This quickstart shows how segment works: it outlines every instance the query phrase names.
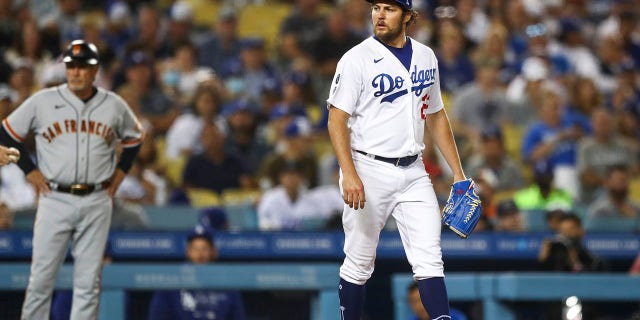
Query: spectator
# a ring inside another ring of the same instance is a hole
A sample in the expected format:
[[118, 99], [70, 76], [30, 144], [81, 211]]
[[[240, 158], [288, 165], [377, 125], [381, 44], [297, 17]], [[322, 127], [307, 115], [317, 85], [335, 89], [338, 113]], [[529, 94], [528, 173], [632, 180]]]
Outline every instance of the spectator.
[[252, 186], [257, 187], [257, 173], [260, 166], [261, 162], [272, 150], [271, 146], [267, 144], [264, 137], [258, 136], [258, 125], [255, 113], [251, 110], [252, 108], [246, 103], [242, 101], [233, 101], [223, 109], [223, 113], [226, 118], [226, 126], [228, 133], [227, 139], [225, 141], [225, 150], [238, 156], [245, 163], [248, 173], [252, 178]]
[[227, 212], [226, 212], [224, 207], [218, 206], [214, 206], [210, 207], [207, 207], [200, 210], [198, 220], [198, 224], [208, 230], [217, 231], [228, 231], [229, 227], [227, 216]]
[[236, 57], [240, 55], [241, 47], [241, 40], [239, 39], [237, 15], [236, 11], [232, 7], [226, 6], [220, 9], [218, 13], [218, 18], [215, 26], [215, 30], [211, 32], [211, 35], [202, 42], [198, 47], [198, 65], [208, 67], [219, 73], [229, 64], [233, 62]]
[[271, 81], [278, 81], [278, 76], [275, 68], [267, 58], [265, 46], [265, 42], [263, 38], [247, 38], [242, 41], [239, 58], [225, 66], [220, 72], [221, 77], [224, 81], [225, 87], [233, 98], [240, 99], [247, 99], [251, 104], [259, 105], [263, 88], [265, 83]]
[[610, 217], [626, 218], [631, 220], [640, 218], [640, 205], [631, 201], [629, 197], [630, 173], [628, 168], [623, 165], [615, 165], [610, 167], [605, 177], [604, 184], [604, 192], [588, 207], [587, 218]]
[[513, 191], [524, 187], [524, 179], [521, 172], [520, 166], [506, 153], [502, 131], [498, 126], [490, 126], [484, 128], [481, 133], [481, 144], [477, 153], [472, 156], [467, 162], [465, 172], [470, 176], [474, 177], [485, 171], [489, 174], [495, 176], [496, 182], [495, 188], [496, 192]]
[[495, 193], [496, 195], [495, 187], [497, 184], [497, 180], [494, 174], [488, 170], [484, 170], [479, 172], [477, 176], [474, 176], [474, 179], [477, 186], [478, 191], [478, 196], [482, 203], [482, 214], [493, 220], [497, 219], [497, 211], [498, 207], [495, 201]]
[[261, 188], [268, 188], [277, 184], [279, 180], [279, 175], [281, 170], [287, 163], [294, 162], [300, 163], [304, 185], [310, 188], [315, 188], [318, 184], [318, 161], [314, 151], [310, 142], [310, 125], [306, 119], [298, 116], [288, 123], [285, 128], [281, 149], [277, 148], [262, 161], [258, 175]]
[[154, 80], [154, 62], [147, 52], [139, 50], [135, 50], [128, 55], [124, 66], [126, 81], [119, 90], [128, 89], [133, 96], [133, 99], [139, 106], [140, 115], [150, 121], [156, 135], [164, 135], [173, 123], [179, 112], [173, 101], [163, 93], [161, 89], [156, 84]]
[[7, 205], [6, 203], [2, 202], [0, 202], [0, 231], [7, 231], [12, 229], [13, 225], [13, 213]]
[[489, 59], [476, 63], [475, 80], [461, 87], [454, 97], [452, 105], [452, 118], [454, 121], [454, 132], [459, 140], [467, 141], [470, 146], [477, 146], [481, 128], [493, 128], [509, 122], [511, 108], [506, 98], [505, 92], [499, 84], [499, 67], [497, 59]]
[[[294, 52], [299, 51], [310, 55], [311, 45], [314, 40], [318, 39], [322, 33], [325, 23], [325, 17], [320, 8], [320, 0], [297, 0], [290, 15], [285, 18], [281, 23], [279, 32], [280, 44], [280, 52]], [[291, 47], [284, 47], [285, 45]]]
[[160, 57], [164, 55], [162, 46], [161, 23], [161, 18], [158, 9], [152, 4], [147, 4], [143, 3], [138, 9], [137, 16], [137, 28], [134, 33], [134, 38], [130, 43], [137, 43], [142, 47], [144, 51], [150, 52], [155, 57]]
[[25, 58], [19, 58], [12, 63], [13, 70], [10, 76], [9, 84], [12, 91], [12, 102], [17, 106], [19, 105], [34, 93], [35, 85], [36, 84], [35, 79], [33, 62], [29, 59]]
[[258, 225], [260, 230], [295, 230], [301, 228], [303, 220], [307, 217], [305, 213], [309, 210], [304, 208], [310, 205], [304, 199], [307, 189], [304, 183], [303, 168], [301, 163], [294, 160], [283, 163], [285, 164], [279, 168], [278, 175], [278, 184], [266, 190], [260, 199], [257, 206]]
[[57, 34], [60, 42], [56, 45], [62, 47], [72, 40], [80, 37], [79, 15], [80, 15], [82, 7], [82, 1], [78, 0], [57, 0], [55, 8], [51, 11], [47, 12], [47, 15], [38, 20], [39, 27], [47, 33]]
[[457, 25], [452, 22], [440, 22], [440, 29], [438, 33], [438, 45], [435, 49], [438, 61], [439, 73], [441, 77], [440, 82], [441, 87], [444, 92], [451, 94], [457, 91], [463, 86], [474, 80], [474, 68], [471, 62], [464, 53], [464, 49], [466, 44], [466, 40], [462, 32]]
[[593, 135], [585, 137], [578, 143], [577, 156], [577, 168], [580, 176], [581, 188], [581, 199], [584, 204], [590, 204], [597, 196], [597, 191], [602, 188], [607, 171], [611, 166], [620, 164], [631, 168], [630, 172], [636, 172], [638, 155], [634, 150], [631, 144], [624, 138], [617, 135], [615, 131], [613, 120], [609, 112], [603, 108], [594, 109], [591, 119], [591, 125], [593, 129]]
[[522, 214], [515, 203], [512, 199], [507, 199], [502, 201], [498, 204], [497, 213], [497, 217], [494, 230], [498, 232], [518, 233], [525, 231]]
[[607, 263], [591, 252], [583, 245], [584, 231], [580, 218], [574, 214], [570, 213], [563, 216], [560, 223], [558, 231], [554, 237], [543, 241], [538, 257], [539, 269], [546, 271], [579, 272], [587, 272], [606, 271], [608, 268]]
[[[314, 70], [313, 75], [318, 76], [317, 81], [326, 85], [322, 88], [316, 88], [318, 92], [328, 92], [330, 83], [335, 72], [338, 61], [344, 53], [364, 39], [364, 37], [358, 36], [350, 32], [346, 17], [346, 11], [342, 8], [338, 7], [329, 13], [323, 31], [319, 37], [312, 42], [312, 48], [311, 55], [314, 61]], [[313, 101], [322, 101], [322, 98], [318, 97]]]
[[[153, 295], [149, 307], [148, 320], [203, 319], [240, 320], [246, 319], [242, 297], [238, 291], [221, 291], [209, 289], [184, 289], [178, 290], [157, 291]], [[198, 226], [187, 236], [186, 257], [188, 263], [196, 265], [204, 265], [215, 262], [218, 257], [218, 251], [211, 233], [202, 227]]]
[[534, 167], [534, 183], [527, 187], [519, 190], [514, 193], [514, 200], [517, 206], [520, 210], [537, 211], [543, 211], [552, 208], [560, 208], [571, 209], [573, 206], [573, 201], [570, 195], [564, 190], [553, 187], [554, 174], [550, 165], [545, 162], [537, 162]]
[[552, 209], [546, 210], [545, 215], [545, 222], [548, 230], [553, 232], [555, 233], [559, 232], [561, 222], [563, 218], [567, 213], [564, 209], [558, 209]]
[[188, 41], [184, 40], [175, 44], [175, 48], [172, 56], [164, 60], [162, 64], [162, 73], [161, 75], [164, 92], [182, 107], [191, 102], [200, 83], [213, 75], [213, 69], [197, 65], [197, 51], [195, 45]]
[[344, 202], [339, 187], [339, 166], [337, 161], [334, 156], [332, 160], [333, 163], [330, 171], [326, 174], [330, 176], [331, 184], [320, 185], [314, 188], [309, 189], [305, 195], [303, 202], [307, 204], [301, 208], [305, 212], [303, 216], [315, 219], [319, 219], [328, 221], [336, 215], [341, 217], [344, 206]]
[[125, 177], [116, 192], [115, 197], [125, 201], [145, 205], [151, 205], [155, 203], [155, 194], [156, 190], [155, 185], [144, 177], [144, 169], [139, 161], [135, 160], [130, 170]]
[[169, 57], [176, 51], [178, 44], [179, 44], [185, 41], [195, 42], [195, 38], [193, 24], [193, 8], [189, 1], [184, 0], [180, 0], [172, 3], [168, 11], [168, 16], [166, 20], [166, 28], [161, 39], [160, 50], [155, 53], [155, 57], [161, 60]]
[[6, 85], [2, 83], [0, 83], [0, 119], [4, 119], [5, 118], [13, 111], [14, 107], [14, 106], [11, 100], [11, 92], [10, 88]]
[[[428, 314], [423, 305], [420, 299], [420, 295], [417, 282], [412, 282], [407, 289], [407, 302], [413, 313], [411, 320], [432, 320]], [[465, 314], [459, 310], [455, 308], [450, 308], [450, 320], [466, 320], [467, 318]], [[432, 319], [437, 320], [439, 319]]]
[[219, 91], [211, 86], [201, 84], [197, 89], [189, 106], [186, 112], [177, 117], [169, 129], [166, 135], [166, 157], [173, 160], [182, 157], [187, 157], [191, 155], [202, 151], [202, 147], [199, 142], [200, 132], [205, 125], [215, 124], [220, 128], [224, 128], [224, 118], [220, 115], [222, 102]]
[[515, 68], [515, 57], [507, 51], [507, 38], [509, 34], [509, 30], [503, 24], [498, 21], [494, 21], [488, 29], [485, 40], [473, 49], [470, 53], [473, 61], [477, 64], [487, 60], [493, 60], [497, 62], [499, 71], [498, 80], [500, 85], [503, 86], [509, 83], [515, 76], [517, 72]]
[[526, 127], [538, 119], [537, 115], [538, 113], [537, 108], [540, 104], [540, 99], [545, 95], [543, 91], [545, 81], [549, 81], [549, 68], [546, 61], [538, 57], [528, 57], [522, 64], [520, 73], [510, 81], [507, 87], [506, 96], [508, 100], [512, 105], [511, 117], [514, 125], [518, 127]]
[[521, 149], [522, 157], [525, 161], [532, 164], [541, 161], [545, 161], [553, 167], [554, 175], [558, 178], [554, 181], [556, 186], [570, 193], [574, 199], [578, 197], [579, 184], [576, 166], [576, 152], [578, 141], [589, 129], [578, 123], [572, 122], [568, 119], [563, 119], [563, 110], [562, 99], [559, 93], [554, 89], [548, 87], [543, 90], [543, 95], [538, 113], [540, 120], [532, 124], [523, 137]]
[[202, 154], [195, 154], [189, 157], [183, 172], [183, 184], [186, 189], [193, 188], [204, 188], [221, 194], [225, 189], [231, 189], [242, 188], [246, 189], [251, 187], [251, 182], [245, 166], [237, 156], [224, 151], [224, 142], [225, 136], [217, 126], [213, 125], [205, 125], [201, 131], [200, 135], [200, 139], [203, 149]]

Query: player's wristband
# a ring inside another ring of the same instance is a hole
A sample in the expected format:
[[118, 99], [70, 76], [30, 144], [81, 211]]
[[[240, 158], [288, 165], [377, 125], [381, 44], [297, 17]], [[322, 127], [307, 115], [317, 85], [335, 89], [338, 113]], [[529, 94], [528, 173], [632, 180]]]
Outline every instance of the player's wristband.
[[16, 141], [9, 135], [4, 126], [0, 126], [0, 142], [7, 147], [12, 147], [17, 148], [21, 155], [17, 163], [16, 163], [19, 167], [24, 173], [26, 175], [35, 169], [36, 169], [36, 166], [25, 147], [22, 143]]
[[140, 150], [141, 146], [142, 145], [136, 145], [136, 146], [124, 148], [120, 156], [120, 159], [117, 166], [120, 169], [125, 173], [129, 173], [128, 172], [132, 166]]

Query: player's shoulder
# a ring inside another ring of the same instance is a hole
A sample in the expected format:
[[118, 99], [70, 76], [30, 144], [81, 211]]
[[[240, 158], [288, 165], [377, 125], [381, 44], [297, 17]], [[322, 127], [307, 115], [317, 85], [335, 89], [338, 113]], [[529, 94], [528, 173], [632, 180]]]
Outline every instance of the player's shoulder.
[[410, 37], [409, 36], [410, 42], [411, 40], [413, 50], [416, 52], [426, 53], [426, 54], [435, 56], [435, 53], [432, 48], [427, 45], [416, 40]]
[[374, 51], [374, 47], [376, 40], [372, 37], [368, 37], [350, 49], [346, 51], [341, 60], [348, 60], [349, 62], [353, 62], [362, 61], [364, 56], [370, 55]]

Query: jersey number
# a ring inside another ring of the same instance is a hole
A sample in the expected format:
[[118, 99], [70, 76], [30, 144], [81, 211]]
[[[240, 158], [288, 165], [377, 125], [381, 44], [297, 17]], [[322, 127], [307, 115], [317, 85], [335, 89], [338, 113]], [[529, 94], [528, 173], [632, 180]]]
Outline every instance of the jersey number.
[[421, 99], [423, 102], [420, 112], [421, 113], [421, 117], [423, 120], [426, 119], [427, 114], [426, 110], [428, 109], [428, 101], [430, 100], [430, 96], [429, 94], [425, 94], [425, 96]]

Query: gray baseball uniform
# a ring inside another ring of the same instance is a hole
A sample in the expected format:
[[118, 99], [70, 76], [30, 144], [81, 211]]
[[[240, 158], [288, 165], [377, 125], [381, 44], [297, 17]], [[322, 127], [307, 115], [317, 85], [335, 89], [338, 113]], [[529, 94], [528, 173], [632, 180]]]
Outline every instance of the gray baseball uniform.
[[65, 84], [40, 91], [28, 99], [2, 122], [5, 131], [16, 141], [21, 142], [31, 130], [35, 133], [38, 168], [49, 182], [52, 192], [47, 195], [40, 195], [34, 229], [31, 273], [22, 312], [22, 319], [48, 319], [52, 292], [58, 270], [66, 255], [70, 240], [73, 241], [72, 254], [74, 258], [74, 289], [71, 319], [93, 319], [97, 317], [102, 259], [111, 219], [112, 202], [106, 190], [110, 179], [117, 165], [116, 148], [120, 142], [126, 148], [141, 145], [143, 133], [137, 119], [123, 99], [112, 92], [98, 88], [96, 93], [87, 101], [81, 101]]

